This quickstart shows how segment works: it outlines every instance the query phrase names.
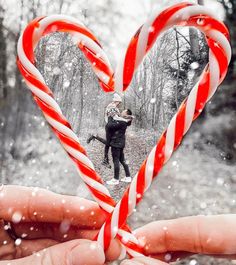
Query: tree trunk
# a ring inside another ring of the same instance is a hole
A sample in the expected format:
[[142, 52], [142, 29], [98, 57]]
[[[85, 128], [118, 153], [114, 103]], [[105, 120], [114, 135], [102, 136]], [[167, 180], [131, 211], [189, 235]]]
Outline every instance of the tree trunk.
[[2, 7], [0, 5], [0, 59], [1, 57], [0, 64], [0, 99], [5, 99], [7, 96], [7, 62], [6, 39], [4, 35], [4, 31], [3, 22], [4, 15]]
[[[193, 52], [194, 60], [196, 61], [200, 59], [200, 52], [199, 39], [198, 32], [195, 28], [191, 27], [189, 29], [189, 36], [191, 48], [192, 54]], [[199, 0], [197, 1], [199, 5], [204, 5], [204, 1], [203, 0]]]
[[177, 68], [178, 66], [177, 71], [176, 81], [175, 94], [175, 99], [176, 109], [180, 108], [179, 107], [178, 98], [178, 89], [179, 85], [180, 69], [179, 53], [180, 46], [179, 43], [178, 35], [176, 27], [175, 29], [176, 43], [177, 49], [176, 54]]
[[82, 58], [80, 58], [80, 65], [79, 69], [80, 67], [79, 83], [80, 99], [80, 103], [79, 120], [80, 121], [79, 124], [77, 133], [80, 134], [82, 126], [83, 111], [84, 95], [83, 87], [84, 73], [84, 67]]

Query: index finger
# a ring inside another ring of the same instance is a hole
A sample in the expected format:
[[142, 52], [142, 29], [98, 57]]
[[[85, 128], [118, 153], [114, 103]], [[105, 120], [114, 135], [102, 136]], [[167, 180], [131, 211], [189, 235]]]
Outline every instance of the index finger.
[[182, 251], [195, 253], [223, 255], [232, 255], [236, 254], [236, 214], [229, 215], [201, 216], [186, 217], [173, 220], [159, 221], [151, 223], [134, 231], [136, 235], [144, 246], [145, 251], [147, 255], [152, 255], [174, 251]]
[[89, 227], [100, 228], [105, 220], [105, 215], [96, 202], [73, 196], [61, 195], [54, 193], [50, 191], [38, 188], [33, 188], [9, 185], [2, 188], [0, 192], [0, 219], [16, 222], [23, 221], [27, 222], [32, 221], [58, 223], [67, 220], [73, 225], [80, 227], [87, 228]]

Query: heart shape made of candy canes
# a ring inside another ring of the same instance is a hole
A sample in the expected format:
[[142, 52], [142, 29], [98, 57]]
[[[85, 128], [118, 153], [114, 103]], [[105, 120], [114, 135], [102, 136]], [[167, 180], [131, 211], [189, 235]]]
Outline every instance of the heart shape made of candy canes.
[[[219, 85], [225, 77], [231, 56], [231, 50], [229, 42], [229, 33], [225, 25], [216, 18], [214, 13], [202, 6], [195, 5], [191, 3], [181, 3], [170, 7], [148, 19], [146, 23], [142, 25], [131, 40], [124, 55], [114, 74], [109, 62], [96, 37], [80, 22], [70, 17], [58, 15], [36, 18], [24, 30], [18, 42], [18, 56], [17, 60], [19, 68], [36, 102], [64, 148], [76, 165], [81, 177], [102, 209], [109, 215], [96, 237], [104, 249], [107, 249], [112, 239], [117, 236], [131, 256], [141, 255], [142, 249], [126, 223], [128, 217], [133, 211], [160, 170], [169, 159], [174, 151], [179, 145], [192, 123], [199, 115], [207, 102], [213, 95]], [[43, 77], [35, 67], [34, 50], [41, 37], [52, 32], [59, 31], [72, 33], [78, 46], [90, 62], [102, 88], [105, 92], [124, 91], [128, 88], [136, 69], [162, 32], [174, 26], [192, 26], [204, 33], [209, 47], [209, 61], [198, 81], [181, 105], [157, 143], [143, 163], [140, 169], [125, 192], [120, 201], [116, 204], [111, 197], [107, 188], [103, 185], [101, 177], [97, 174], [92, 163], [87, 156], [85, 150], [80, 144], [78, 138], [62, 113]]]

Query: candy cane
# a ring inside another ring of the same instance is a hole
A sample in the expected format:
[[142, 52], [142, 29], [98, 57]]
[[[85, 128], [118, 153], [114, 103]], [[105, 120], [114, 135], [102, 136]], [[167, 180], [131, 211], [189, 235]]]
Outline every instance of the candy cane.
[[157, 175], [163, 166], [170, 158], [173, 152], [179, 145], [193, 122], [199, 115], [207, 102], [213, 95], [219, 85], [225, 77], [231, 56], [231, 50], [229, 42], [229, 33], [225, 25], [217, 20], [214, 13], [204, 7], [187, 3], [180, 3], [169, 8], [148, 20], [136, 33], [129, 44], [123, 60], [117, 69], [115, 77], [115, 87], [117, 91], [125, 91], [130, 83], [134, 73], [143, 58], [153, 45], [159, 35], [163, 32], [174, 26], [193, 26], [204, 32], [209, 48], [209, 61], [197, 83], [188, 96], [181, 105], [178, 111], [172, 119], [168, 127], [162, 135], [156, 145], [152, 150], [133, 179], [130, 185], [110, 216], [100, 230], [98, 237], [98, 241], [106, 248], [110, 243], [110, 236], [115, 237], [119, 228], [126, 222], [128, 217], [134, 210], [137, 204], [142, 198], [145, 192], [149, 187], [152, 181]]
[[[116, 202], [112, 199], [108, 190], [103, 184], [101, 177], [95, 171], [93, 164], [89, 159], [84, 149], [80, 144], [77, 136], [73, 131], [69, 123], [62, 113], [61, 109], [54, 99], [51, 91], [45, 82], [42, 76], [35, 66], [34, 50], [38, 43], [41, 37], [54, 31], [68, 32], [73, 35], [73, 40], [80, 48], [92, 65], [94, 71], [97, 76], [101, 86], [106, 93], [114, 90], [113, 81], [113, 71], [107, 58], [97, 39], [94, 36], [85, 26], [78, 21], [70, 17], [61, 15], [52, 15], [54, 16], [36, 18], [28, 25], [19, 39], [17, 48], [18, 56], [17, 60], [19, 68], [28, 86], [31, 91], [36, 102], [43, 112], [46, 119], [59, 139], [62, 145], [70, 157], [75, 163], [80, 176], [86, 184], [95, 199], [106, 213], [112, 213]], [[126, 241], [122, 242], [126, 247], [127, 251], [135, 255], [140, 255], [141, 249], [136, 238], [129, 231], [128, 226], [124, 226], [124, 228], [119, 230], [119, 234], [118, 238], [122, 241], [125, 235]]]
[[80, 48], [91, 63], [94, 70], [104, 91], [114, 91], [114, 84], [113, 73], [108, 60], [96, 38], [79, 22], [69, 17], [59, 15], [35, 19], [27, 27], [18, 42], [18, 65], [37, 103], [42, 110], [46, 118], [67, 152], [75, 163], [82, 178], [99, 204], [106, 212], [111, 214], [99, 232], [98, 240], [106, 250], [110, 242], [118, 233], [120, 239], [132, 256], [141, 255], [137, 240], [128, 232], [128, 228], [120, 229], [125, 223], [127, 218], [133, 211], [136, 205], [140, 200], [163, 165], [167, 162], [174, 150], [180, 143], [183, 136], [200, 113], [206, 103], [214, 93], [217, 87], [224, 79], [231, 54], [228, 31], [224, 25], [213, 18], [214, 14], [201, 7], [186, 3], [182, 3], [167, 9], [151, 19], [140, 28], [129, 45], [125, 56], [116, 73], [115, 80], [115, 90], [126, 90], [136, 69], [145, 55], [150, 49], [160, 33], [175, 25], [185, 25], [197, 27], [206, 34], [208, 44], [210, 48], [209, 63], [196, 86], [192, 90], [189, 96], [182, 104], [166, 130], [143, 164], [140, 170], [134, 178], [130, 186], [114, 209], [115, 203], [106, 187], [102, 183], [100, 176], [95, 172], [93, 164], [88, 158], [84, 149], [80, 144], [77, 137], [71, 129], [70, 125], [63, 115], [58, 105], [53, 98], [51, 90], [47, 87], [43, 78], [34, 65], [34, 49], [40, 38], [44, 35], [54, 31], [63, 31], [72, 33]]

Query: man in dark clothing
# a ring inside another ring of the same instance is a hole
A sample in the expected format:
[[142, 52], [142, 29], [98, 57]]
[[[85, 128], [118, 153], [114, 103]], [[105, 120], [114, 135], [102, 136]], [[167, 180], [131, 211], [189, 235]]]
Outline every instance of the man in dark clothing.
[[[126, 162], [125, 163], [124, 151], [126, 139], [125, 135], [127, 127], [131, 125], [132, 119], [131, 120], [132, 114], [131, 110], [127, 109], [121, 113], [121, 117], [125, 118], [126, 116], [129, 120], [128, 121], [116, 120], [110, 120], [107, 125], [111, 135], [110, 136], [110, 141], [109, 145], [111, 146], [111, 150], [114, 166], [114, 178], [106, 182], [110, 185], [115, 185], [119, 184], [120, 162], [124, 168], [126, 176], [120, 180], [126, 182], [131, 182], [131, 180], [129, 168]], [[104, 139], [98, 136], [94, 136], [94, 139], [96, 139], [103, 143], [103, 144], [107, 145], [107, 141]]]
[[[104, 158], [102, 162], [102, 165], [107, 166], [105, 167], [111, 168], [109, 161], [108, 155], [110, 146], [110, 138], [111, 134], [109, 128], [109, 122], [111, 122], [113, 120], [122, 120], [126, 122], [127, 122], [127, 119], [121, 117], [121, 114], [119, 108], [118, 108], [122, 102], [122, 98], [121, 97], [118, 93], [114, 93], [112, 102], [109, 104], [108, 105], [105, 110], [105, 114], [104, 118], [105, 120], [106, 142], [104, 150]], [[88, 144], [93, 140], [95, 139], [94, 135], [90, 135], [87, 141]]]
[[[111, 151], [113, 160], [114, 168], [114, 177], [113, 179], [106, 182], [106, 183], [110, 185], [114, 185], [119, 184], [120, 162], [124, 168], [126, 177], [121, 179], [122, 181], [127, 182], [131, 182], [130, 172], [129, 169], [128, 165], [125, 160], [124, 151], [126, 139], [125, 135], [127, 127], [131, 125], [131, 119], [129, 122], [121, 121], [116, 121], [114, 120], [108, 125], [111, 132], [112, 132], [110, 140]], [[131, 115], [132, 115], [132, 113], [129, 109], [122, 111], [122, 116]]]

